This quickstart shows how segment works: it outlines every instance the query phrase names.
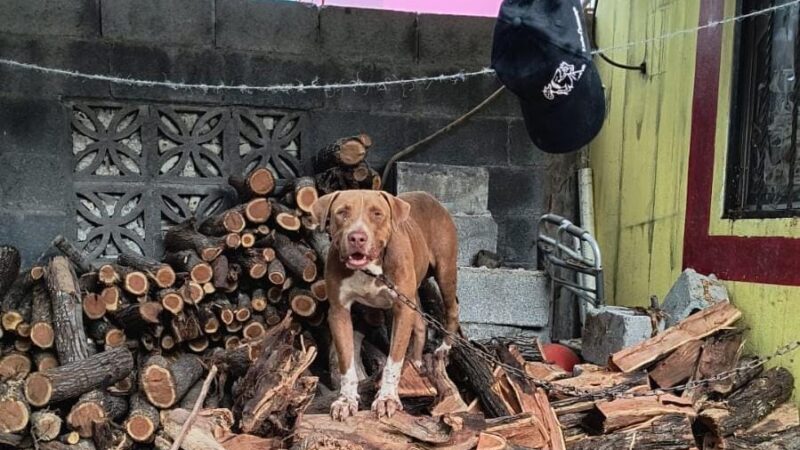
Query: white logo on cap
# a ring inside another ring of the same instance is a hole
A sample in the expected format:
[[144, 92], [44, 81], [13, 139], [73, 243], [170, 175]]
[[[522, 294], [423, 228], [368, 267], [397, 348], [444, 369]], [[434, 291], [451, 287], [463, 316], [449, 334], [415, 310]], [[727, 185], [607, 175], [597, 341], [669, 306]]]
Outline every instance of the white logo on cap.
[[549, 100], [553, 100], [556, 95], [568, 95], [574, 89], [574, 83], [581, 78], [586, 66], [584, 63], [579, 70], [576, 70], [574, 65], [565, 62], [561, 62], [554, 75], [551, 81], [544, 87], [543, 92], [544, 97]]

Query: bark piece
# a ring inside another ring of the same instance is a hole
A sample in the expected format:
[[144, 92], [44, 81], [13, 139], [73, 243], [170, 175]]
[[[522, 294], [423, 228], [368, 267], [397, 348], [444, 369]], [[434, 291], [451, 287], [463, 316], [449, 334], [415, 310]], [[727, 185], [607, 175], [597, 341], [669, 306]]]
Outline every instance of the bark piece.
[[68, 363], [46, 371], [33, 373], [25, 381], [25, 396], [31, 405], [39, 407], [52, 403], [77, 397], [92, 390], [112, 384], [128, 376], [134, 367], [133, 356], [127, 348], [121, 347], [98, 353], [79, 361]]
[[64, 365], [88, 358], [90, 354], [84, 329], [81, 301], [77, 279], [70, 263], [66, 257], [57, 256], [51, 259], [47, 276], [48, 288], [52, 302], [53, 320], [55, 335], [55, 342], [60, 363]]
[[703, 338], [731, 325], [741, 317], [741, 312], [728, 302], [721, 302], [713, 306], [690, 316], [664, 332], [639, 344], [622, 350], [612, 355], [611, 360], [615, 366], [628, 373], [644, 367], [687, 342]]
[[159, 355], [152, 356], [142, 368], [140, 381], [142, 390], [151, 404], [159, 408], [169, 408], [176, 404], [191, 387], [201, 376], [203, 372], [202, 362], [196, 356], [189, 354], [180, 354], [175, 361], [170, 361]]
[[94, 268], [87, 254], [76, 246], [62, 235], [57, 235], [52, 242], [52, 245], [71, 261], [74, 266], [77, 273], [81, 274], [94, 271]]

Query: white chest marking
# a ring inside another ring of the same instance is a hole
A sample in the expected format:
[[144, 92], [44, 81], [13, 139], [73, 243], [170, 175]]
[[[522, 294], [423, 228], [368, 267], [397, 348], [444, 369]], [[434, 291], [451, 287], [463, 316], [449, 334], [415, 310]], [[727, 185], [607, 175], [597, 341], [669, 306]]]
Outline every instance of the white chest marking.
[[[351, 276], [342, 280], [340, 290], [340, 297], [344, 306], [349, 309], [354, 301], [372, 307], [384, 309], [391, 308], [393, 301], [393, 297], [387, 287], [374, 278], [360, 271], [355, 271]], [[372, 263], [364, 269], [376, 275], [382, 275], [382, 266]]]

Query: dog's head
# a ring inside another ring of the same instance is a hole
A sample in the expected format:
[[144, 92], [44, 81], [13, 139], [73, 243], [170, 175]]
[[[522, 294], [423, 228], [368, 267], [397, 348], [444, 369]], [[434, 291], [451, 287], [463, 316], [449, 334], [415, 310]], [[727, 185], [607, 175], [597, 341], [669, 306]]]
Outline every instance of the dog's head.
[[334, 247], [338, 250], [340, 257], [347, 267], [354, 270], [361, 269], [380, 258], [390, 239], [394, 230], [409, 218], [410, 204], [386, 192], [369, 190], [347, 190], [328, 194], [318, 199], [312, 208], [312, 215], [322, 228], [328, 230]]

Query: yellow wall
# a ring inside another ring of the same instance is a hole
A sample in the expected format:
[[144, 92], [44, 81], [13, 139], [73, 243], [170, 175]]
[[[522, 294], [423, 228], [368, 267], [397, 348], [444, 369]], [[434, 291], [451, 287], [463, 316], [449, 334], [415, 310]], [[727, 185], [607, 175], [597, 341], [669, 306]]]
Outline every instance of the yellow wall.
[[[614, 68], [598, 58], [597, 62], [607, 91], [608, 117], [603, 130], [590, 146], [591, 165], [594, 171], [594, 193], [597, 235], [603, 253], [608, 303], [623, 305], [646, 305], [650, 295], [664, 296], [681, 271], [696, 43], [696, 33], [615, 51], [609, 55], [617, 61], [635, 65], [647, 61], [648, 74]], [[600, 49], [645, 40], [677, 30], [698, 26], [700, 0], [602, 0], [597, 15], [597, 38]], [[780, 345], [800, 338], [800, 288], [737, 282], [727, 282], [732, 300], [745, 313], [741, 324], [749, 328], [747, 349], [762, 355], [770, 354]], [[794, 220], [724, 220], [720, 219], [730, 102], [733, 37], [733, 25], [724, 25], [712, 215], [709, 233], [719, 235], [800, 237], [800, 228]], [[777, 360], [800, 378], [800, 353]], [[726, 18], [735, 14], [735, 0], [726, 0]]]

